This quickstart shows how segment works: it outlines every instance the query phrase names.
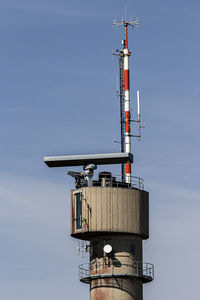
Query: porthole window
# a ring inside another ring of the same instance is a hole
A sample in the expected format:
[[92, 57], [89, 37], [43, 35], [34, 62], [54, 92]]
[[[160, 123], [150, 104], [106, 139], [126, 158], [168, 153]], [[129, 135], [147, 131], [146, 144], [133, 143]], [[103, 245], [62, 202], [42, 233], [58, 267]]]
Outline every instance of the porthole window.
[[130, 246], [130, 253], [133, 255], [135, 255], [135, 246], [136, 245], [132, 244]]
[[81, 193], [77, 193], [75, 194], [76, 202], [76, 228], [77, 230], [82, 229], [82, 200]]

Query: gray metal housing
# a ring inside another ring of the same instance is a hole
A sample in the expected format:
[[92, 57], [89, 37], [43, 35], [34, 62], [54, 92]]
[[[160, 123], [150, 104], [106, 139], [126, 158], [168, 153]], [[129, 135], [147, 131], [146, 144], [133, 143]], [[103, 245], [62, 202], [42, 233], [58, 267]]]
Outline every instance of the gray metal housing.
[[44, 157], [44, 161], [48, 166], [49, 167], [59, 167], [78, 166], [85, 166], [89, 164], [101, 165], [114, 164], [120, 164], [129, 162], [133, 163], [133, 155], [130, 153], [109, 153], [105, 154], [92, 154], [80, 155], [60, 156], [46, 156]]

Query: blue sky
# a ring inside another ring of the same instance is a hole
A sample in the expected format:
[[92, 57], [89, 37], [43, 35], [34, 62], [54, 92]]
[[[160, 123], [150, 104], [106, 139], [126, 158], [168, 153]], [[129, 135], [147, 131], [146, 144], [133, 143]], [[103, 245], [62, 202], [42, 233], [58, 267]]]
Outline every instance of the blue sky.
[[[65, 169], [48, 169], [43, 162], [43, 155], [75, 154], [119, 151], [119, 145], [112, 142], [120, 138], [119, 111], [119, 100], [116, 96], [116, 86], [118, 63], [112, 56], [112, 51], [120, 47], [124, 31], [113, 29], [112, 20], [123, 15], [126, 4], [128, 16], [139, 17], [140, 25], [136, 31], [129, 31], [129, 47], [132, 52], [131, 63], [131, 94], [133, 115], [136, 109], [135, 100], [136, 90], [140, 89], [143, 120], [146, 124], [141, 141], [133, 140], [132, 147], [135, 159], [133, 174], [145, 179], [145, 187], [150, 193], [150, 239], [144, 242], [144, 260], [155, 264], [155, 282], [144, 286], [144, 299], [153, 300], [181, 299], [198, 298], [198, 264], [200, 248], [199, 235], [199, 193], [199, 163], [200, 87], [199, 83], [200, 71], [199, 55], [200, 51], [200, 24], [199, 13], [200, 5], [198, 1], [172, 0], [109, 1], [15, 0], [0, 0], [0, 138], [1, 142], [0, 155], [0, 183], [0, 282], [1, 298], [5, 300], [31, 300], [37, 298], [38, 300], [65, 299], [69, 297], [88, 299], [89, 287], [78, 282], [78, 264], [86, 261], [76, 254], [76, 241], [69, 236], [69, 209], [70, 189], [73, 185], [73, 180], [67, 176]], [[110, 169], [119, 174], [121, 169], [117, 166]]]

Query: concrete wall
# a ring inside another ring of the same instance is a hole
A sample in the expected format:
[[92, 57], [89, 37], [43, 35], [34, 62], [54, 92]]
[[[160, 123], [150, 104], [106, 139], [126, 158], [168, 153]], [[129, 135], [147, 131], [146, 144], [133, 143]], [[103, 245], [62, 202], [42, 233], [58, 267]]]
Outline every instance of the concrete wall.
[[[90, 273], [92, 277], [99, 274], [103, 277], [99, 279], [93, 279], [90, 284], [90, 300], [108, 300], [112, 299], [121, 300], [119, 299], [128, 300], [142, 300], [142, 294], [143, 290], [142, 285], [142, 281], [137, 277], [138, 273], [137, 267], [134, 263], [137, 261], [142, 261], [142, 238], [139, 236], [121, 235], [107, 236], [94, 237], [90, 240], [91, 244], [90, 267]], [[106, 255], [103, 250], [104, 245], [109, 243], [112, 247], [112, 252]], [[111, 274], [112, 278], [104, 278], [105, 275]], [[126, 274], [131, 275], [135, 274], [135, 278], [126, 276]]]
[[[110, 234], [117, 233], [127, 233], [140, 235], [143, 239], [147, 239], [149, 236], [149, 205], [148, 192], [136, 189], [105, 187], [87, 187], [77, 190], [71, 190], [71, 236], [82, 239], [88, 239], [95, 235], [106, 233]], [[75, 212], [76, 210], [75, 195], [77, 192], [82, 194], [82, 230], [76, 230], [76, 221], [75, 223], [76, 216]]]
[[101, 279], [93, 280], [90, 285], [90, 300], [113, 300], [111, 299], [118, 300], [142, 300], [143, 298], [143, 290], [142, 283], [140, 280], [136, 280], [119, 278], [107, 278], [105, 279]]
[[[91, 250], [90, 253], [90, 262], [96, 263], [95, 262], [95, 261], [106, 260], [108, 263], [108, 257], [111, 261], [115, 261], [115, 264], [119, 269], [120, 263], [127, 263], [131, 265], [132, 265], [134, 261], [142, 261], [142, 238], [139, 236], [131, 235], [113, 235], [115, 236], [109, 235], [101, 236], [95, 237], [90, 239]], [[104, 246], [108, 244], [112, 246], [112, 251], [110, 255], [106, 258], [105, 258], [105, 254], [103, 250]], [[118, 264], [116, 263], [119, 262]]]

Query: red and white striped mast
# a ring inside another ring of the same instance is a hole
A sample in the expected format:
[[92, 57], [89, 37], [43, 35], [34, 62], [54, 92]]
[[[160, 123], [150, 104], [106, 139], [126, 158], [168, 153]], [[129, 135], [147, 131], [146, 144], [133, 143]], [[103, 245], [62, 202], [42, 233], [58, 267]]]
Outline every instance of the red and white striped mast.
[[[123, 56], [124, 64], [124, 113], [125, 133], [124, 142], [125, 144], [123, 148], [126, 153], [131, 153], [131, 137], [130, 124], [131, 120], [130, 115], [130, 94], [129, 73], [129, 57], [131, 53], [128, 48], [128, 26], [135, 27], [133, 26], [139, 25], [139, 24], [138, 20], [132, 21], [133, 20], [128, 21], [125, 19], [126, 20], [119, 21], [115, 20], [112, 25], [119, 26], [124, 26], [125, 30], [125, 40], [121, 41], [124, 45], [124, 49], [120, 51]], [[126, 183], [131, 183], [131, 165], [130, 163], [126, 163], [126, 172], [125, 179]]]

